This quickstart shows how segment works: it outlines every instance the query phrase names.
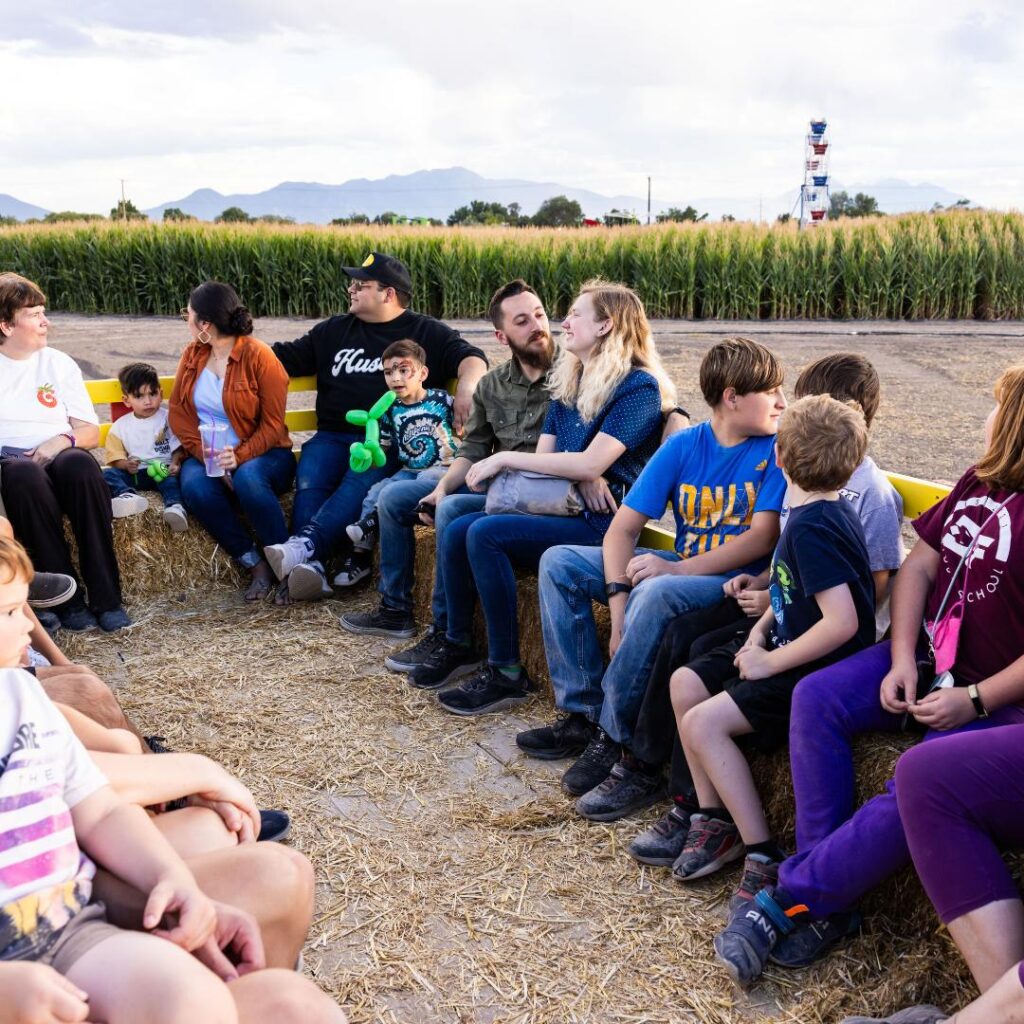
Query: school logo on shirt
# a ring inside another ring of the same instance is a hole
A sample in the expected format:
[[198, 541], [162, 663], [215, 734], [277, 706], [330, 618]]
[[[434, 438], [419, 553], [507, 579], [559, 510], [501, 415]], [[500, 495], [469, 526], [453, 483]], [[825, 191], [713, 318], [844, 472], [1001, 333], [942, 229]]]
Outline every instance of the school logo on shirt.
[[[1005, 565], [1009, 558], [1012, 542], [1012, 525], [1008, 508], [999, 509], [1000, 503], [984, 495], [958, 501], [945, 524], [941, 543], [943, 550], [953, 556], [943, 558], [947, 572], [952, 572], [974, 543], [965, 569], [970, 572], [964, 596], [968, 603], [979, 601], [997, 590], [1005, 572]], [[985, 534], [979, 537], [982, 528], [994, 512], [995, 536], [992, 523], [988, 523]], [[959, 582], [963, 584], [965, 578], [962, 574]], [[975, 509], [972, 517], [968, 509]]]
[[40, 386], [37, 390], [37, 401], [42, 405], [48, 409], [53, 409], [58, 405], [58, 400], [53, 385], [47, 383]]
[[24, 749], [40, 749], [34, 722], [25, 722], [18, 729], [11, 749], [6, 756], [0, 758], [0, 775], [4, 772], [12, 756]]
[[377, 356], [372, 359], [364, 358], [365, 350], [361, 348], [357, 349], [344, 348], [339, 350], [335, 355], [332, 367], [332, 375], [336, 377], [343, 372], [350, 373], [382, 373], [383, 367], [381, 359]]

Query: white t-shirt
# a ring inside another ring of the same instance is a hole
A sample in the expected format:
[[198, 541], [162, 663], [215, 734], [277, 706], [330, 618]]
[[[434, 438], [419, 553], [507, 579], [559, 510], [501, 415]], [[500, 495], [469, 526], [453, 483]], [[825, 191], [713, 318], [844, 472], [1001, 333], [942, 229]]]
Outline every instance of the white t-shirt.
[[151, 417], [139, 418], [133, 413], [124, 414], [112, 424], [105, 442], [107, 462], [133, 457], [144, 463], [154, 459], [168, 464], [175, 449], [180, 447], [180, 443], [169, 427], [167, 409], [162, 405]]
[[86, 390], [80, 369], [71, 357], [60, 351], [47, 347], [22, 360], [10, 359], [0, 346], [0, 446], [29, 449], [57, 435], [71, 431], [70, 417], [98, 425], [99, 420]]

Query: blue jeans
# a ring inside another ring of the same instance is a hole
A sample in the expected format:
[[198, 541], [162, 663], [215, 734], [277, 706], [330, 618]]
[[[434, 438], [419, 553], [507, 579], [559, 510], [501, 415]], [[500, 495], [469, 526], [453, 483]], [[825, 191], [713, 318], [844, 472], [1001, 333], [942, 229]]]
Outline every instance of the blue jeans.
[[324, 561], [340, 541], [350, 545], [344, 528], [359, 519], [363, 501], [371, 485], [389, 475], [388, 467], [372, 467], [363, 473], [353, 473], [349, 467], [350, 444], [363, 440], [362, 434], [318, 431], [302, 445], [296, 476], [296, 489], [292, 521], [292, 533], [307, 537], [314, 546], [313, 559]]
[[439, 533], [438, 563], [443, 566], [448, 639], [459, 644], [471, 640], [475, 590], [479, 595], [488, 637], [488, 661], [495, 666], [517, 665], [520, 661], [516, 587], [514, 567], [535, 569], [545, 551], [556, 545], [590, 545], [600, 554], [602, 534], [583, 517], [492, 515], [480, 511], [462, 516]]
[[258, 563], [262, 557], [238, 513], [239, 506], [255, 532], [260, 548], [287, 540], [288, 530], [278, 497], [290, 488], [295, 475], [295, 459], [289, 448], [274, 448], [232, 470], [233, 493], [225, 482], [226, 478], [207, 477], [204, 463], [190, 457], [181, 467], [180, 482], [185, 505], [223, 549], [244, 567], [249, 568]]
[[[539, 582], [541, 615], [545, 650], [557, 705], [566, 711], [580, 712], [597, 721], [615, 742], [629, 745], [663, 632], [675, 616], [713, 604], [722, 598], [722, 586], [729, 577], [664, 575], [645, 580], [630, 593], [626, 605], [622, 640], [606, 671], [599, 641], [591, 601], [607, 602], [601, 547], [557, 547], [545, 553], [540, 564]], [[637, 554], [647, 553], [675, 561], [674, 552], [637, 550]]]
[[[397, 483], [383, 492], [377, 506], [379, 521], [379, 579], [378, 588], [384, 607], [408, 613], [413, 611], [413, 590], [415, 567], [415, 528], [403, 522], [421, 500], [433, 490], [436, 482], [416, 479]], [[477, 511], [483, 507], [486, 495], [468, 494], [463, 490], [443, 499], [436, 510], [435, 528], [437, 537], [445, 531], [447, 523], [465, 511]], [[433, 624], [444, 630], [447, 624], [442, 571], [437, 561], [432, 599]]]
[[445, 466], [439, 464], [423, 470], [413, 470], [406, 468], [399, 469], [392, 475], [377, 481], [371, 486], [362, 503], [360, 518], [364, 519], [377, 509], [380, 499], [384, 492], [397, 483], [416, 481], [429, 482], [430, 486], [423, 494], [430, 493], [447, 470]]
[[160, 493], [165, 507], [183, 503], [178, 476], [170, 476], [158, 483], [143, 470], [135, 474], [113, 467], [104, 467], [103, 474], [112, 498], [127, 493], [155, 490]]

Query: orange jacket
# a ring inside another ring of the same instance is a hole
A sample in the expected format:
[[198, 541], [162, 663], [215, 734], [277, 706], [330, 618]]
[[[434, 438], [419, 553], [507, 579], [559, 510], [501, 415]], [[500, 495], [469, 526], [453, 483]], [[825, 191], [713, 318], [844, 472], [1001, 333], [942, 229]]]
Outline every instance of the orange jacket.
[[[284, 422], [289, 377], [270, 347], [254, 337], [238, 337], [229, 356], [223, 384], [223, 400], [226, 416], [241, 442], [235, 451], [237, 462], [241, 464], [276, 447], [291, 448], [292, 443]], [[193, 341], [185, 349], [180, 360], [168, 409], [168, 419], [174, 433], [188, 453], [202, 462], [203, 456], [197, 413], [193, 398], [196, 382], [209, 360], [212, 350], [210, 343]]]

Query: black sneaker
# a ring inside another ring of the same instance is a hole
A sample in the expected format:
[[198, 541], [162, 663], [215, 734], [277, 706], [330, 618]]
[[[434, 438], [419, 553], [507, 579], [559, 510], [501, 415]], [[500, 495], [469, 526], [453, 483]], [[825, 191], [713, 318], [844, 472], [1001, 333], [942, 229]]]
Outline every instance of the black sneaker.
[[612, 767], [607, 777], [593, 789], [580, 797], [576, 804], [577, 813], [589, 820], [602, 822], [619, 820], [637, 810], [647, 807], [663, 799], [665, 795], [665, 787], [660, 773], [653, 776], [640, 770], [628, 767], [622, 759]]
[[28, 603], [34, 610], [50, 608], [70, 600], [75, 594], [77, 590], [77, 582], [72, 576], [60, 573], [36, 572], [32, 581], [29, 586]]
[[552, 760], [578, 756], [583, 752], [594, 735], [596, 726], [580, 712], [562, 713], [551, 725], [520, 732], [516, 737], [516, 744], [529, 756], [544, 760]]
[[93, 630], [99, 627], [96, 617], [83, 605], [68, 605], [59, 606], [57, 611], [62, 627], [70, 632], [81, 632]]
[[357, 550], [368, 551], [374, 547], [379, 530], [379, 521], [377, 512], [373, 511], [369, 515], [346, 527], [346, 534], [353, 543], [353, 547]]
[[856, 911], [834, 913], [823, 919], [812, 919], [806, 912], [793, 918], [796, 927], [789, 933], [781, 937], [770, 953], [769, 959], [775, 964], [789, 968], [799, 968], [808, 966], [823, 958], [835, 947], [861, 930], [862, 916]]
[[118, 606], [120, 607], [99, 613], [98, 617], [98, 622], [103, 631], [108, 632], [115, 632], [121, 629], [130, 627], [133, 624], [123, 606]]
[[40, 609], [35, 613], [40, 624], [47, 633], [52, 637], [62, 628], [62, 623], [60, 617], [52, 611]]
[[158, 754], [171, 753], [173, 750], [166, 745], [166, 737], [157, 735], [143, 737], [144, 741], [149, 747], [153, 754]]
[[355, 634], [377, 636], [399, 639], [406, 639], [415, 635], [415, 623], [411, 613], [388, 608], [382, 603], [375, 612], [347, 613], [340, 616], [339, 622], [343, 629]]
[[473, 716], [502, 711], [524, 702], [529, 699], [534, 688], [525, 670], [521, 668], [518, 679], [511, 679], [494, 666], [488, 664], [481, 667], [477, 672], [454, 688], [448, 690], [438, 696], [438, 702], [446, 710], [456, 715]]
[[419, 665], [410, 672], [407, 680], [413, 687], [423, 689], [437, 689], [459, 677], [475, 670], [480, 666], [482, 659], [472, 646], [464, 646], [452, 643], [443, 636], [441, 641], [433, 652]]
[[606, 779], [621, 755], [621, 746], [611, 739], [605, 731], [599, 727], [576, 762], [567, 769], [561, 780], [562, 789], [571, 796], [579, 797], [589, 792]]
[[414, 645], [386, 657], [384, 663], [385, 667], [390, 671], [400, 673], [408, 673], [425, 662], [430, 655], [435, 651], [444, 639], [444, 632], [432, 624], [425, 635]]
[[760, 891], [752, 902], [745, 905], [732, 916], [726, 928], [715, 937], [713, 942], [716, 958], [737, 985], [745, 990], [760, 978], [772, 951], [782, 937], [792, 932], [796, 926], [788, 913], [794, 903], [781, 891], [768, 887]]
[[333, 580], [334, 587], [348, 587], [353, 586], [369, 576], [371, 572], [371, 561], [367, 552], [354, 552], [342, 560], [339, 570]]
[[637, 836], [629, 845], [628, 852], [634, 859], [641, 863], [656, 866], [671, 866], [682, 852], [689, 832], [690, 814], [679, 803], [674, 805], [651, 827]]
[[260, 810], [261, 828], [256, 840], [262, 842], [281, 842], [290, 834], [291, 824], [290, 816], [285, 812], [278, 810]]

